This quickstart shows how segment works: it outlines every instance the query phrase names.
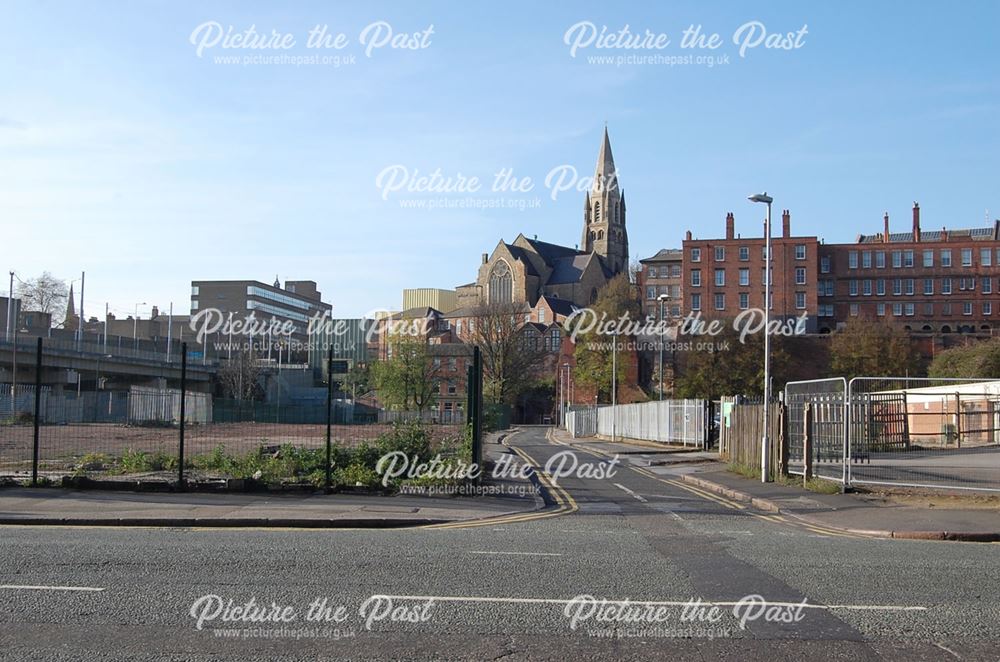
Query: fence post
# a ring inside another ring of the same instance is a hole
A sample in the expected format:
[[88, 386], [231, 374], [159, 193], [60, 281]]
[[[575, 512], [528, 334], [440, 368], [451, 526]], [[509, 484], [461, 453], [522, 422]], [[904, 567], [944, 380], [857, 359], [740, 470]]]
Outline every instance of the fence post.
[[955, 414], [956, 436], [956, 440], [957, 448], [961, 449], [962, 441], [962, 430], [961, 413], [960, 396], [959, 392], [955, 392]]
[[781, 476], [788, 477], [789, 447], [788, 422], [788, 409], [786, 404], [781, 402], [779, 412], [779, 447], [778, 470]]
[[813, 476], [813, 467], [812, 438], [811, 431], [813, 419], [812, 403], [804, 403], [803, 447], [803, 484], [805, 485]]
[[[327, 368], [326, 430], [325, 437], [325, 492], [330, 494], [332, 487], [332, 468], [331, 464], [332, 458], [332, 410], [333, 382], [332, 377], [333, 345], [332, 341], [328, 349]], [[352, 400], [352, 410], [354, 405]]]
[[473, 350], [473, 381], [467, 388], [471, 390], [474, 395], [472, 413], [472, 462], [478, 465], [482, 465], [482, 368], [480, 348], [474, 345]]
[[185, 341], [181, 346], [182, 351], [181, 364], [180, 399], [180, 408], [178, 460], [178, 489], [183, 490], [185, 486], [184, 469], [184, 453], [185, 431], [186, 406], [187, 350], [187, 344]]
[[[37, 338], [36, 352], [35, 379], [35, 391], [33, 425], [32, 475], [31, 482], [32, 486], [37, 486], [39, 457], [40, 425], [41, 407], [41, 382], [42, 360], [42, 347], [43, 341], [41, 337]], [[13, 402], [13, 388], [11, 392], [12, 404]]]

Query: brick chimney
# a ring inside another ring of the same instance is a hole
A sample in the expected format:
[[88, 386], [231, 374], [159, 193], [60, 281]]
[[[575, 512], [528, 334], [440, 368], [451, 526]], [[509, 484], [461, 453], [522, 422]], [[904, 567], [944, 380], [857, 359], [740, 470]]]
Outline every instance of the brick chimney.
[[687, 241], [691, 241], [692, 239], [692, 232], [689, 230], [687, 230], [685, 236], [685, 240]]
[[150, 319], [155, 319], [159, 317], [159, 313], [158, 306], [154, 305], [152, 308]]
[[730, 240], [734, 239], [735, 235], [735, 231], [734, 226], [735, 224], [734, 215], [732, 212], [728, 212], [726, 218], [726, 239]]
[[947, 229], [943, 227], [941, 233], [941, 240], [945, 242], [948, 241], [948, 233]]
[[914, 201], [913, 212], [913, 238], [914, 242], [920, 242], [920, 211], [918, 203]]
[[884, 243], [889, 241], [889, 216], [888, 212], [885, 212], [884, 217], [884, 231], [882, 239]]
[[791, 237], [790, 224], [790, 210], [784, 209], [782, 216], [782, 234], [783, 238], [787, 238]]

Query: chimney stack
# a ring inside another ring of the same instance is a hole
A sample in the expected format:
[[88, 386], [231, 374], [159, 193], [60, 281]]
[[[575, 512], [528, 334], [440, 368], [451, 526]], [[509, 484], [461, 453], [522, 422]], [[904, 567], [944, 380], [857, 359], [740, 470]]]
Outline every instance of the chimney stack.
[[884, 217], [884, 230], [882, 239], [886, 244], [889, 240], [889, 216], [888, 212], [885, 212]]
[[692, 232], [689, 230], [687, 230], [685, 236], [685, 240], [687, 241], [691, 241], [692, 239]]
[[784, 209], [782, 216], [782, 234], [783, 238], [790, 238], [791, 234], [790, 227], [790, 210]]
[[734, 239], [735, 235], [735, 231], [734, 226], [735, 222], [733, 212], [728, 212], [726, 218], [726, 239], [730, 240]]
[[913, 242], [920, 242], [920, 212], [918, 203], [914, 201], [913, 212]]
[[152, 308], [151, 315], [150, 319], [155, 319], [159, 317], [159, 315], [158, 306], [154, 305]]

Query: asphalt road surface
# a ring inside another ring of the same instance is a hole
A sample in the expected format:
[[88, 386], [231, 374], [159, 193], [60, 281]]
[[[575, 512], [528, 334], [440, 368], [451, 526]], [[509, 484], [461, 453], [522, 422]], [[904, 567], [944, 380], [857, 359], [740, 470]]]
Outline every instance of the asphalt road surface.
[[[644, 468], [580, 452], [577, 475], [559, 478], [549, 511], [470, 526], [391, 530], [224, 530], [0, 527], [0, 660], [533, 659], [810, 660], [1000, 660], [1000, 545], [890, 540], [843, 536], [740, 507]], [[510, 438], [508, 444], [541, 466], [566, 448], [548, 441], [545, 428], [530, 428]]]

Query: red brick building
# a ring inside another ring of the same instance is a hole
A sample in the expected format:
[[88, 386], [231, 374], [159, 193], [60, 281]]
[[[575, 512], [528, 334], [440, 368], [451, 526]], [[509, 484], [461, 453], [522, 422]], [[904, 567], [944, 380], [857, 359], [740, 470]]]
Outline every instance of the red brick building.
[[820, 244], [817, 280], [820, 331], [832, 331], [852, 318], [877, 319], [901, 325], [915, 333], [990, 333], [1000, 326], [1000, 220], [989, 226], [969, 229], [924, 231], [921, 227], [920, 207], [914, 202], [911, 230], [904, 232], [890, 233], [888, 213], [883, 218], [883, 233], [859, 236], [853, 244]]
[[676, 249], [663, 249], [653, 256], [640, 260], [640, 267], [637, 277], [637, 284], [639, 288], [643, 315], [659, 319], [660, 312], [659, 297], [665, 295], [669, 297], [664, 303], [664, 315], [670, 318], [676, 318], [682, 315], [683, 263], [683, 251]]
[[[764, 309], [765, 237], [743, 237], [735, 232], [735, 217], [730, 211], [726, 216], [725, 235], [720, 239], [695, 239], [689, 230], [682, 245], [682, 262], [683, 284], [682, 288], [683, 314], [700, 313], [706, 319], [731, 319], [748, 309]], [[772, 231], [772, 314], [775, 319], [785, 319], [808, 315], [807, 331], [814, 331], [818, 310], [817, 282], [819, 241], [816, 236], [792, 236], [790, 213], [786, 209], [782, 214], [780, 236]]]

